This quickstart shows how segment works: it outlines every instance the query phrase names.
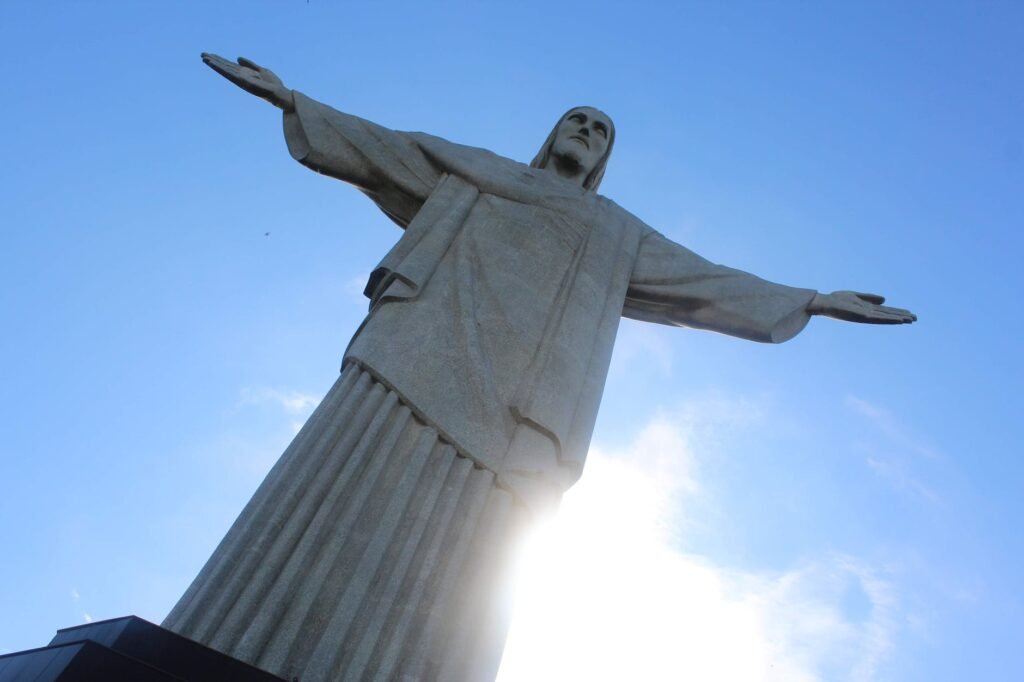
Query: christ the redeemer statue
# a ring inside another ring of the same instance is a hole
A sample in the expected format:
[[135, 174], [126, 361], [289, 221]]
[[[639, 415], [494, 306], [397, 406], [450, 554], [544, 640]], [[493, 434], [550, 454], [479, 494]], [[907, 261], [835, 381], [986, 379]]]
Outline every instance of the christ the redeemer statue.
[[851, 292], [827, 294], [776, 284], [706, 260], [668, 239], [597, 192], [616, 135], [610, 118], [592, 107], [574, 108], [560, 119], [530, 166], [422, 133], [396, 132], [333, 109], [285, 87], [273, 73], [250, 62], [203, 55], [204, 62], [233, 83], [283, 109], [285, 139], [293, 157], [309, 168], [355, 185], [405, 232], [372, 273], [365, 290], [371, 309], [344, 354], [341, 376], [273, 469], [163, 625], [290, 680], [489, 680], [497, 670], [508, 625], [508, 573], [511, 551], [535, 512], [552, 507], [580, 476], [592, 434], [620, 317], [720, 332], [760, 342], [783, 342], [800, 332], [813, 314], [866, 323], [901, 324], [917, 319], [909, 311], [882, 306], [882, 297]]

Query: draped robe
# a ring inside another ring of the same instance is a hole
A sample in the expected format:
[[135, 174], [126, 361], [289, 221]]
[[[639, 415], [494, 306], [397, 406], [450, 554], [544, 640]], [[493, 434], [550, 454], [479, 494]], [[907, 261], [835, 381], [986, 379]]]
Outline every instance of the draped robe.
[[308, 167], [358, 186], [405, 232], [368, 278], [369, 313], [345, 351], [342, 375], [275, 466], [167, 619], [164, 627], [284, 677], [312, 682], [332, 680], [491, 680], [498, 667], [509, 620], [508, 585], [513, 551], [536, 510], [549, 508], [582, 472], [620, 317], [717, 331], [763, 342], [782, 342], [802, 330], [814, 291], [783, 286], [709, 262], [665, 238], [616, 204], [553, 173], [425, 134], [396, 132], [336, 111], [295, 92], [295, 108], [284, 116], [285, 135], [291, 155]]
[[366, 289], [371, 311], [345, 352], [345, 363], [357, 363], [404, 398], [418, 414], [475, 463], [498, 474], [500, 483], [530, 505], [553, 499], [580, 476], [592, 433], [620, 317], [711, 330], [761, 342], [782, 342], [797, 334], [809, 320], [806, 308], [816, 292], [772, 283], [743, 272], [712, 263], [664, 237], [610, 200], [546, 170], [532, 168], [481, 149], [458, 145], [427, 134], [396, 132], [329, 108], [296, 92], [294, 111], [284, 115], [285, 136], [292, 156], [306, 166], [357, 186], [406, 232], [373, 272]]

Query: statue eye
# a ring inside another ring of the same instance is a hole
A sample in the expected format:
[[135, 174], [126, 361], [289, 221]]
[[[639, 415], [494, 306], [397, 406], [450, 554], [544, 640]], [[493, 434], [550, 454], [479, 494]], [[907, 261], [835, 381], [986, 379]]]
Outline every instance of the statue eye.
[[582, 114], [578, 113], [574, 113], [567, 118], [570, 120], [579, 123], [585, 123], [585, 118]]
[[603, 124], [599, 123], [595, 123], [594, 128], [600, 134], [606, 139], [608, 138], [608, 133], [607, 129]]

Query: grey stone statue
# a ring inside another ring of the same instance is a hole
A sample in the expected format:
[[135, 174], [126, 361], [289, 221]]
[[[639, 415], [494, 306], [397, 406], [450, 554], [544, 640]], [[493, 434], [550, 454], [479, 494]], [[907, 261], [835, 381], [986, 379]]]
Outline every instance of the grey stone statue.
[[315, 680], [487, 680], [496, 673], [507, 629], [509, 552], [535, 512], [552, 507], [582, 473], [620, 317], [716, 331], [760, 342], [783, 342], [800, 332], [813, 314], [864, 323], [901, 324], [917, 319], [907, 310], [883, 306], [882, 296], [845, 291], [828, 294], [776, 284], [708, 261], [669, 240], [597, 192], [616, 136], [611, 120], [597, 109], [578, 106], [561, 117], [530, 166], [422, 133], [396, 132], [325, 106], [286, 87], [275, 74], [243, 58], [235, 62], [204, 53], [203, 62], [235, 84], [283, 109], [285, 138], [292, 156], [308, 168], [354, 184], [405, 232], [372, 273], [365, 289], [371, 310], [347, 348], [338, 382], [273, 469], [194, 582], [167, 618], [164, 626], [285, 677]]

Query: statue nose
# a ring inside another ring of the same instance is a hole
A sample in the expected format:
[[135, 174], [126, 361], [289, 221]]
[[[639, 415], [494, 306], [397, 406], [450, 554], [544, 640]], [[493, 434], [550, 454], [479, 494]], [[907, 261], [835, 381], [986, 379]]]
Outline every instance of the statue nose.
[[589, 129], [585, 126], [580, 129], [579, 133], [584, 136], [589, 137]]

